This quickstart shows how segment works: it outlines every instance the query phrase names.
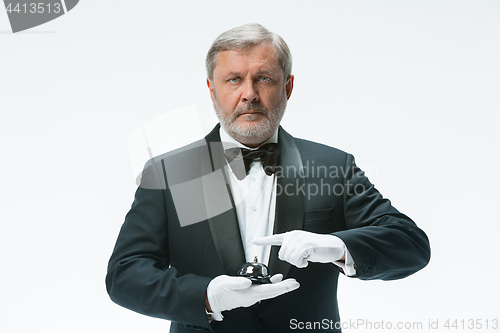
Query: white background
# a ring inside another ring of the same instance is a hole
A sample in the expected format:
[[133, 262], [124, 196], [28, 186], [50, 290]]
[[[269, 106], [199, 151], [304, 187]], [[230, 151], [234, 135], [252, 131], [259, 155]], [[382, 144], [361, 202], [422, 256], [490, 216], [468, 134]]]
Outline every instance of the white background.
[[[294, 59], [295, 88], [282, 124], [292, 135], [331, 145], [354, 154], [358, 164], [382, 193], [427, 232], [432, 246], [432, 259], [427, 268], [401, 281], [361, 281], [340, 276], [339, 303], [343, 321], [362, 319], [377, 323], [424, 322], [439, 320], [440, 329], [447, 319], [500, 320], [499, 265], [499, 195], [500, 25], [500, 1], [318, 1], [184, 1], [112, 1], [82, 0], [73, 10], [58, 19], [23, 33], [11, 34], [6, 12], [0, 10], [0, 143], [1, 151], [0, 332], [166, 332], [169, 322], [146, 317], [117, 306], [108, 299], [104, 282], [106, 267], [120, 227], [132, 201], [135, 187], [128, 150], [128, 135], [144, 122], [173, 110], [194, 104], [199, 112], [205, 134], [217, 123], [205, 83], [204, 57], [212, 41], [224, 30], [255, 21], [280, 34], [291, 48]], [[344, 332], [362, 332], [362, 326]]]

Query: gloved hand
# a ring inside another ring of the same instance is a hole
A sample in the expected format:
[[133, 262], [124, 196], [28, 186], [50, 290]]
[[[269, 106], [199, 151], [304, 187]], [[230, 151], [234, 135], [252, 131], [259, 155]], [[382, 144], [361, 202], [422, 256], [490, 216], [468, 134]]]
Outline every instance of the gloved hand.
[[235, 277], [224, 275], [218, 276], [211, 281], [207, 288], [207, 297], [210, 307], [213, 312], [220, 312], [229, 310], [240, 307], [248, 307], [262, 300], [273, 298], [294, 290], [300, 286], [298, 282], [292, 278], [282, 281], [283, 274], [277, 274], [271, 277], [271, 284], [252, 285], [252, 281], [244, 277]]
[[279, 259], [286, 261], [299, 268], [307, 267], [308, 261], [324, 263], [331, 263], [343, 259], [345, 251], [345, 245], [341, 239], [333, 235], [323, 234], [317, 234], [300, 230], [296, 230], [285, 233], [273, 235], [268, 237], [256, 238], [250, 241], [256, 245], [275, 245], [282, 246], [278, 254]]

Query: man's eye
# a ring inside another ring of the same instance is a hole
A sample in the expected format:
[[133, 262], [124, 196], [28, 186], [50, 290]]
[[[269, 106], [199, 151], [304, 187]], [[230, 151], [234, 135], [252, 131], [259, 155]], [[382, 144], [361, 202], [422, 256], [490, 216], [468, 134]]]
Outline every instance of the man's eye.
[[229, 82], [233, 83], [237, 83], [238, 81], [238, 79], [236, 78], [233, 78], [229, 79]]
[[263, 76], [260, 80], [263, 82], [269, 82], [270, 80], [270, 78], [264, 77]]

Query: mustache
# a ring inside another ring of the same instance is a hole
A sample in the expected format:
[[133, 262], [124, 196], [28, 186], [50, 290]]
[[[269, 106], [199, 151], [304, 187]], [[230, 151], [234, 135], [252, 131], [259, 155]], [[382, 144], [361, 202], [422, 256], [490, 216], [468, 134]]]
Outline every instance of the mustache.
[[263, 104], [251, 102], [235, 109], [233, 113], [233, 119], [235, 119], [242, 114], [249, 111], [255, 111], [260, 112], [267, 116], [269, 115], [269, 111]]

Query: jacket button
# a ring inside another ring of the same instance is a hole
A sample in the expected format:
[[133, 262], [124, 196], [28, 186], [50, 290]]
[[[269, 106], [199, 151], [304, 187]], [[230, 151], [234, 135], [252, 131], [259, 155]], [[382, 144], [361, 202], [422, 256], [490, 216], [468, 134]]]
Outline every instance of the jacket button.
[[256, 323], [257, 328], [259, 329], [263, 329], [265, 328], [265, 324], [266, 324], [265, 320], [261, 318], [259, 318]]

